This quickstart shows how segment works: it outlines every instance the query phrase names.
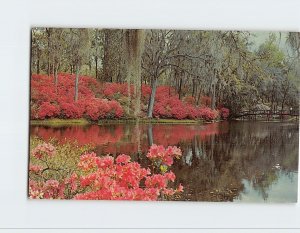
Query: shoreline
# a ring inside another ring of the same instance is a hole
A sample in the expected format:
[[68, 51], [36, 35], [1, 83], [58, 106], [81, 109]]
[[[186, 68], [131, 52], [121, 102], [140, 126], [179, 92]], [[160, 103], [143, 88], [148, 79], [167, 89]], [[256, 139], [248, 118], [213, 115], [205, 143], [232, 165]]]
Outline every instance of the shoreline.
[[[84, 118], [76, 119], [66, 119], [52, 118], [54, 119], [34, 120], [30, 120], [28, 125], [39, 126], [59, 127], [64, 126], [75, 126], [98, 125], [121, 124], [134, 124], [138, 123], [167, 124], [181, 124], [200, 125], [213, 123], [222, 122], [223, 120], [210, 121], [185, 119], [181, 120], [175, 119], [149, 119], [145, 118], [133, 119], [104, 119], [97, 121], [90, 121]], [[245, 121], [256, 122], [260, 122], [271, 123], [269, 122], [278, 123], [288, 122], [292, 123], [300, 121], [295, 118], [291, 119], [281, 120], [275, 119], [267, 121], [262, 119], [260, 120], [253, 120], [231, 119], [227, 121], [232, 121], [241, 122]]]
[[145, 118], [133, 119], [104, 119], [97, 121], [87, 121], [89, 120], [83, 118], [77, 119], [66, 119], [52, 118], [54, 119], [36, 120], [30, 120], [29, 124], [31, 125], [44, 126], [67, 126], [78, 125], [82, 126], [87, 125], [97, 125], [118, 124], [126, 124], [144, 123], [163, 124], [201, 124], [214, 123], [202, 120], [189, 120], [165, 119], [149, 119]]

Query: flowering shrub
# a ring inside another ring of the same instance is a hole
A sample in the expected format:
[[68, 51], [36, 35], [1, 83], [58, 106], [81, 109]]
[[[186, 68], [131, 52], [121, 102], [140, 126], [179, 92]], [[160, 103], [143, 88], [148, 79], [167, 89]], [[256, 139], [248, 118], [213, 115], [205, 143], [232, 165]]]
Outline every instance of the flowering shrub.
[[[39, 75], [32, 75], [31, 82], [31, 119], [41, 119], [58, 117], [61, 118], [78, 118], [85, 117], [91, 120], [107, 119], [112, 119], [119, 118], [124, 116], [124, 112], [123, 108], [130, 108], [129, 115], [135, 105], [134, 99], [129, 100], [128, 83], [101, 83], [92, 77], [80, 76], [79, 80], [78, 99], [75, 103], [74, 96], [75, 75], [65, 74], [58, 74], [58, 84], [55, 85], [53, 76]], [[158, 86], [156, 91], [154, 108], [153, 109], [153, 116], [157, 118], [188, 119], [202, 119], [210, 121], [220, 117], [227, 120], [229, 114], [229, 110], [225, 108], [221, 108], [219, 113], [210, 109], [211, 102], [211, 98], [207, 96], [202, 96], [200, 100], [200, 107], [196, 106], [196, 102], [195, 98], [191, 96], [187, 96], [180, 100], [176, 91], [173, 87], [167, 86]], [[142, 111], [141, 116], [146, 116], [151, 89], [149, 85], [142, 84], [141, 107]], [[130, 84], [130, 95], [133, 96], [134, 92], [134, 86]]]
[[207, 121], [211, 121], [217, 118], [219, 114], [217, 110], [213, 110], [207, 107], [203, 107], [205, 108], [200, 108], [199, 111], [199, 117]]
[[[96, 120], [103, 118], [118, 118], [123, 116], [123, 110], [120, 104], [116, 100], [108, 101], [107, 99], [97, 98], [102, 96], [105, 97], [105, 93], [111, 91], [109, 90], [116, 91], [115, 89], [107, 89], [105, 92], [98, 81], [90, 77], [84, 76], [80, 76], [79, 80], [78, 101], [74, 102], [74, 95], [75, 75], [65, 74], [58, 74], [58, 85], [55, 86], [53, 76], [39, 75], [33, 75], [31, 81], [31, 119], [41, 119], [58, 117], [65, 118], [79, 118], [87, 116], [89, 119]], [[125, 94], [127, 90], [122, 90], [121, 93]], [[108, 93], [107, 96], [111, 96]]]
[[[30, 165], [30, 171], [35, 173], [36, 176], [30, 176], [29, 187], [29, 197], [35, 199], [68, 199], [87, 200], [91, 199], [96, 200], [157, 200], [170, 197], [175, 194], [183, 191], [183, 186], [180, 184], [176, 189], [169, 186], [174, 182], [176, 177], [172, 171], [166, 171], [159, 174], [151, 173], [150, 168], [144, 168], [137, 162], [132, 162], [130, 156], [123, 154], [119, 155], [115, 158], [109, 155], [100, 157], [93, 152], [81, 154], [76, 171], [70, 175], [60, 179], [55, 178], [43, 179], [43, 174], [37, 175], [47, 169], [39, 165]], [[153, 145], [150, 149], [147, 156], [152, 160], [161, 160], [162, 163], [169, 166], [173, 163], [173, 159], [181, 157], [181, 150], [176, 147], [169, 147], [165, 149], [164, 147]], [[32, 156], [48, 165], [47, 161], [48, 157], [53, 158], [55, 149], [51, 144], [44, 143], [35, 147], [31, 152]], [[47, 167], [59, 173], [59, 168], [54, 169]], [[41, 151], [43, 152], [43, 156], [37, 156]]]
[[123, 116], [123, 110], [121, 106], [117, 101], [113, 100], [109, 101], [110, 100], [100, 99], [94, 99], [88, 102], [86, 106], [86, 114], [90, 119], [95, 120], [106, 118], [119, 118]]
[[60, 106], [61, 106], [61, 114], [62, 114], [64, 118], [80, 118], [84, 112], [80, 111], [80, 107], [76, 105], [74, 104], [76, 103], [66, 103], [62, 102]]
[[37, 165], [31, 165], [30, 163], [29, 170], [30, 171], [36, 173], [42, 172], [41, 171], [45, 168], [43, 166]]
[[222, 107], [220, 110], [220, 115], [222, 119], [227, 119], [229, 116], [229, 109]]
[[173, 163], [174, 158], [175, 158], [179, 159], [182, 155], [182, 153], [180, 149], [174, 146], [174, 147], [169, 146], [165, 149], [163, 146], [154, 144], [150, 147], [148, 154], [147, 152], [147, 157], [154, 162], [159, 165], [162, 164], [162, 165], [171, 166]]
[[42, 119], [54, 117], [58, 116], [58, 115], [60, 111], [58, 106], [50, 103], [51, 102], [43, 102], [40, 106], [40, 107], [37, 113], [39, 119]]
[[32, 150], [32, 155], [37, 158], [40, 159], [41, 159], [46, 156], [47, 158], [47, 156], [51, 156], [51, 157], [55, 155], [55, 148], [52, 144], [48, 143], [44, 143], [37, 146], [37, 147]]

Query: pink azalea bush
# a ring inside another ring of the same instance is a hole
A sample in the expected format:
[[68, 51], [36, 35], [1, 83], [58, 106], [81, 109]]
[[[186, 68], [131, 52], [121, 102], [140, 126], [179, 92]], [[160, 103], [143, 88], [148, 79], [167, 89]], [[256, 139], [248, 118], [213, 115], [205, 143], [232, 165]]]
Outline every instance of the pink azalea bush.
[[75, 75], [65, 74], [58, 74], [58, 84], [55, 85], [53, 76], [41, 75], [37, 75], [33, 74], [31, 80], [31, 119], [43, 119], [59, 117], [60, 118], [68, 118], [75, 119], [84, 117], [94, 121], [104, 118], [119, 118], [123, 116], [123, 109], [119, 102], [115, 100], [108, 100], [110, 95], [106, 96], [100, 83], [92, 77], [84, 76], [80, 76], [79, 81], [78, 100], [74, 102], [74, 97], [75, 89], [74, 85]]
[[[55, 85], [53, 76], [41, 75], [32, 74], [31, 83], [31, 119], [64, 118], [86, 118], [93, 121], [106, 118], [113, 119], [124, 117], [124, 108], [134, 108], [134, 98], [128, 103], [129, 94], [134, 97], [134, 88], [131, 84], [128, 90], [128, 83], [102, 83], [91, 77], [85, 76], [80, 76], [79, 81], [78, 100], [74, 102], [74, 85], [75, 75], [60, 73], [58, 76], [58, 84]], [[158, 86], [156, 92], [153, 113], [153, 117], [160, 118], [185, 119], [203, 119], [209, 121], [214, 120], [218, 118], [227, 119], [230, 111], [226, 108], [221, 108], [218, 110], [213, 110], [208, 106], [211, 106], [211, 98], [207, 96], [203, 96], [197, 101], [193, 96], [186, 96], [181, 99], [173, 86]], [[143, 84], [142, 89], [141, 102], [142, 116], [146, 115], [149, 98], [151, 94], [151, 86]]]
[[166, 148], [165, 149], [162, 145], [158, 145], [154, 144], [150, 147], [149, 151], [146, 156], [151, 160], [159, 164], [170, 166], [173, 164], [174, 158], [179, 159], [182, 155], [182, 153], [180, 149], [175, 146], [174, 147], [170, 146], [169, 146]]
[[[181, 184], [176, 188], [169, 187], [176, 179], [175, 174], [171, 171], [162, 172], [158, 174], [153, 172], [148, 168], [144, 168], [137, 162], [132, 161], [130, 156], [123, 154], [119, 155], [115, 158], [109, 155], [100, 157], [93, 152], [82, 154], [77, 165], [77, 170], [67, 177], [61, 179], [37, 179], [38, 175], [43, 178], [43, 171], [47, 169], [40, 165], [30, 165], [30, 169], [29, 190], [29, 198], [36, 199], [66, 199], [89, 200], [157, 200], [170, 197], [175, 194], [183, 191], [183, 187]], [[147, 156], [151, 161], [159, 162], [167, 166], [171, 166], [174, 159], [181, 157], [181, 150], [176, 147], [165, 147], [154, 145], [149, 149]], [[55, 146], [45, 143], [37, 146], [31, 151], [31, 155], [38, 160], [43, 161], [47, 164], [47, 157], [53, 158], [55, 155]], [[52, 169], [58, 172], [60, 169]]]

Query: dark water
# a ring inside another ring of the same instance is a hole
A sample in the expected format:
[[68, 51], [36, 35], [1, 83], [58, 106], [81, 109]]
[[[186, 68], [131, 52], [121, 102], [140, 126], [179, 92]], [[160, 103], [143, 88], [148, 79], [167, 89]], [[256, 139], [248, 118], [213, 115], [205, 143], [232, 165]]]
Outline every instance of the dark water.
[[116, 155], [122, 153], [131, 155], [132, 159], [146, 165], [145, 154], [151, 144], [174, 145], [179, 146], [183, 152], [182, 158], [174, 163], [172, 170], [176, 175], [176, 184], [182, 183], [185, 189], [179, 200], [204, 201], [231, 201], [254, 202], [297, 202], [299, 130], [298, 124], [292, 123], [258, 122], [223, 122], [204, 125], [196, 125], [128, 124], [78, 126], [54, 128], [42, 126], [31, 126], [31, 134], [47, 140], [54, 137], [61, 142], [76, 140], [79, 144], [94, 144], [97, 154], [102, 155], [107, 154]]

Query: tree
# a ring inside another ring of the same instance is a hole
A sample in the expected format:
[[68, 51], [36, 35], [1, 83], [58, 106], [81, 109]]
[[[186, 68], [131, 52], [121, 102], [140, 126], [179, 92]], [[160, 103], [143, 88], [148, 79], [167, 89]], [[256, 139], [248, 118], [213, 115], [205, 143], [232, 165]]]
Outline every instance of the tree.
[[127, 73], [126, 77], [128, 85], [128, 112], [129, 114], [130, 100], [130, 86], [132, 80], [134, 84], [134, 96], [135, 98], [134, 115], [136, 118], [140, 116], [141, 92], [141, 63], [142, 55], [144, 47], [145, 34], [144, 30], [134, 29], [136, 30], [127, 30], [125, 33], [125, 52], [126, 56], [125, 56], [127, 63]]
[[70, 29], [67, 37], [68, 49], [69, 58], [71, 65], [71, 67], [75, 67], [75, 73], [76, 71], [75, 80], [74, 101], [77, 101], [78, 99], [79, 77], [81, 64], [82, 65], [87, 61], [89, 53], [90, 45], [90, 40], [89, 36], [88, 29]]

